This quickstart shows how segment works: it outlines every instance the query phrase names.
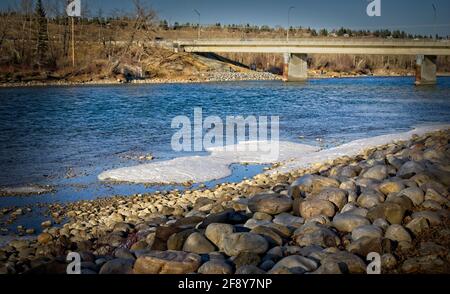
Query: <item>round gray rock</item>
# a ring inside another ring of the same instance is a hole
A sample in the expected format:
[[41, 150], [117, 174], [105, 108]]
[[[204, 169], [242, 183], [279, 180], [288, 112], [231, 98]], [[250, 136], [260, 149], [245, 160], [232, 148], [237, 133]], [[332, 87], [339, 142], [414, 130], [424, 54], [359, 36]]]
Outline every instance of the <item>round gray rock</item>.
[[224, 261], [214, 260], [213, 261], [209, 261], [205, 263], [198, 269], [198, 273], [203, 274], [217, 274], [215, 275], [232, 274], [233, 270], [231, 266]]
[[398, 224], [394, 224], [394, 225], [389, 226], [386, 231], [385, 236], [388, 239], [399, 242], [403, 241], [406, 242], [411, 242], [412, 240], [411, 236], [410, 235], [404, 227]]
[[292, 209], [292, 200], [285, 195], [275, 194], [260, 194], [251, 198], [248, 203], [248, 208], [253, 212], [262, 212], [267, 214], [274, 215], [289, 211]]
[[370, 223], [368, 219], [359, 215], [352, 214], [348, 213], [341, 213], [343, 214], [338, 214], [333, 218], [333, 222], [332, 223], [334, 227], [340, 231], [345, 232], [351, 232], [356, 228], [365, 225], [370, 225]]
[[200, 254], [204, 254], [209, 253], [215, 251], [215, 246], [209, 241], [201, 234], [197, 232], [190, 234], [188, 238], [186, 240], [183, 246], [183, 251]]
[[225, 236], [222, 243], [224, 252], [229, 256], [235, 256], [242, 252], [253, 252], [257, 254], [261, 254], [266, 252], [269, 247], [268, 243], [265, 238], [257, 234], [251, 233], [235, 233]]

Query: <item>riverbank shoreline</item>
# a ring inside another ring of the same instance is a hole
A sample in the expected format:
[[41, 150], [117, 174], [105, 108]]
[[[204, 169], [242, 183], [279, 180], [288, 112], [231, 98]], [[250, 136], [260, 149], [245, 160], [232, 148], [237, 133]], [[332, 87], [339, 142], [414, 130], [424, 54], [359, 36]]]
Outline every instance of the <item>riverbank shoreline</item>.
[[[132, 80], [128, 82], [119, 81], [110, 79], [111, 80], [103, 80], [80, 82], [69, 82], [65, 81], [47, 82], [36, 82], [14, 83], [1, 83], [0, 88], [17, 88], [40, 87], [61, 87], [84, 86], [96, 86], [139, 85], [169, 84], [189, 84], [204, 83], [227, 82], [250, 81], [261, 81], [282, 80], [282, 77], [269, 73], [263, 72], [241, 73], [232, 73], [224, 72], [222, 78], [196, 78], [152, 79]], [[232, 77], [233, 74], [240, 76], [238, 77]]]
[[[282, 81], [284, 77], [266, 72], [256, 72], [246, 77], [238, 78], [226, 78], [222, 79], [218, 78], [206, 79], [186, 78], [174, 79], [151, 79], [133, 80], [129, 82], [123, 82], [115, 80], [104, 80], [80, 82], [57, 81], [49, 82], [33, 82], [11, 83], [0, 83], [0, 89], [28, 88], [63, 87], [86, 86], [115, 86], [122, 85], [126, 86], [135, 85], [182, 84], [216, 83], [221, 82], [231, 82], [254, 81]], [[335, 79], [358, 78], [375, 77], [384, 78], [382, 77], [390, 78], [415, 77], [411, 74], [395, 74], [391, 75], [381, 74], [373, 74], [369, 75], [361, 74], [349, 74], [348, 73], [332, 75], [328, 74], [318, 75], [312, 75], [308, 78], [311, 80], [318, 79]], [[439, 73], [436, 77], [450, 77], [450, 73]], [[255, 77], [255, 75], [261, 74], [265, 77]]]
[[[371, 147], [356, 155], [344, 156], [285, 173], [262, 174], [239, 183], [218, 185], [213, 189], [202, 188], [194, 190], [144, 194], [127, 197], [120, 196], [96, 200], [75, 202], [64, 206], [57, 204], [49, 206], [55, 220], [45, 223], [45, 231], [34, 240], [22, 240], [12, 241], [0, 251], [0, 268], [3, 273], [37, 272], [50, 272], [65, 269], [65, 263], [57, 260], [69, 251], [83, 252], [82, 273], [262, 273], [281, 274], [310, 272], [315, 273], [342, 273], [336, 263], [345, 263], [350, 273], [364, 273], [366, 268], [365, 253], [378, 251], [382, 257], [382, 269], [384, 273], [449, 272], [450, 211], [449, 206], [449, 173], [448, 169], [450, 130], [447, 129], [414, 136], [407, 140]], [[63, 217], [70, 219], [61, 227], [53, 227], [54, 221]], [[154, 264], [165, 264], [164, 272]], [[187, 262], [188, 266], [180, 268], [180, 262]]]

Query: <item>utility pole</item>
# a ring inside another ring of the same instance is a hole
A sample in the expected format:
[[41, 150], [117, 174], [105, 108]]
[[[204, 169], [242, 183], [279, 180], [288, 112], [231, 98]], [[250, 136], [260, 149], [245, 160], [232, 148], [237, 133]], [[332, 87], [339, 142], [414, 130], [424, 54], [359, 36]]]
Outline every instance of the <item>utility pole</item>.
[[74, 68], [75, 66], [75, 17], [81, 17], [81, 0], [69, 0], [68, 3], [66, 10], [67, 16], [71, 18], [72, 32], [72, 64]]
[[71, 19], [72, 25], [72, 62], [74, 69], [75, 67], [75, 37], [74, 22], [74, 18], [72, 15]]
[[[435, 4], [433, 2], [432, 6], [434, 14], [434, 30], [437, 31], [436, 23], [437, 21], [437, 9]], [[436, 35], [437, 37], [437, 34]], [[437, 41], [437, 38], [436, 39]]]
[[289, 42], [289, 38], [290, 26], [290, 15], [292, 10], [296, 8], [294, 6], [290, 6], [292, 7], [289, 7], [288, 14], [288, 21], [287, 36], [287, 42]]
[[194, 9], [194, 12], [197, 14], [198, 18], [198, 37], [197, 35], [198, 40], [200, 40], [201, 34], [201, 26], [200, 28], [201, 22], [201, 16], [200, 12], [196, 9]]

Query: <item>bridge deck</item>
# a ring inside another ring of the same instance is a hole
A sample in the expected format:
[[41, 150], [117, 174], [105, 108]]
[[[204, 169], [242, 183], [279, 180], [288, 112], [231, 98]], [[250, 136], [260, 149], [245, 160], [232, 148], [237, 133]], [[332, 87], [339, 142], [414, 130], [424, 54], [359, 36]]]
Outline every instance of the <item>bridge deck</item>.
[[214, 52], [218, 53], [229, 52], [256, 53], [284, 53], [329, 54], [368, 54], [391, 55], [450, 55], [450, 41], [444, 41], [386, 40], [319, 40], [304, 39], [291, 41], [281, 40], [189, 40], [175, 41], [174, 45], [183, 49], [187, 52]]

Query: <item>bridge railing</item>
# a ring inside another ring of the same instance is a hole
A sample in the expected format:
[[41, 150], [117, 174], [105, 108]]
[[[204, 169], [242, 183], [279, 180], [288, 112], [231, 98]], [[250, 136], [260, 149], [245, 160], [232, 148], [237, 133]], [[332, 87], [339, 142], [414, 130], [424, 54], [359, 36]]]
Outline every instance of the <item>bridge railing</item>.
[[212, 44], [223, 45], [230, 45], [249, 44], [253, 43], [258, 44], [312, 44], [346, 44], [350, 45], [355, 44], [361, 44], [368, 45], [372, 44], [377, 45], [396, 45], [419, 46], [423, 45], [432, 46], [450, 46], [450, 40], [427, 40], [419, 39], [421, 40], [401, 39], [396, 39], [352, 38], [299, 38], [291, 39], [288, 41], [284, 38], [269, 39], [261, 38], [224, 39], [216, 38], [218, 39], [181, 39], [173, 40], [173, 42], [181, 45], [190, 44], [204, 44], [208, 45]]

